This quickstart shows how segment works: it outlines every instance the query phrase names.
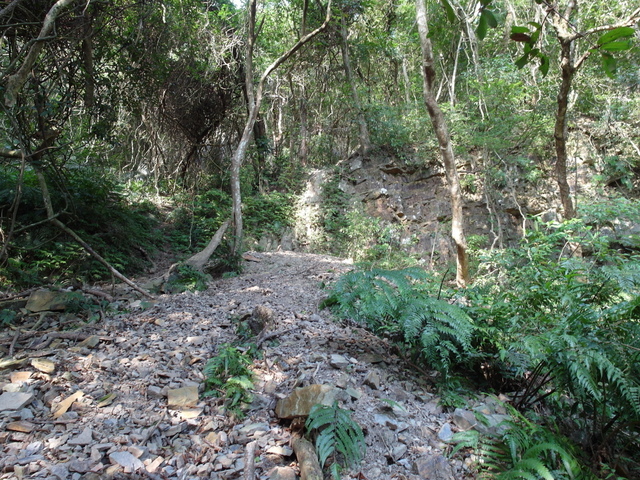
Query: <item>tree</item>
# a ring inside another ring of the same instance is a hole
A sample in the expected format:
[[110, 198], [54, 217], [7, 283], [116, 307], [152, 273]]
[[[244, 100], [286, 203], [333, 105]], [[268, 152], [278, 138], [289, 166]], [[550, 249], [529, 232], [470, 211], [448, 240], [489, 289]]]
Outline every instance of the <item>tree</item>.
[[434, 131], [437, 137], [449, 187], [452, 213], [452, 237], [456, 246], [456, 257], [457, 261], [456, 282], [459, 287], [464, 287], [469, 280], [467, 248], [463, 224], [463, 199], [451, 140], [445, 117], [437, 102], [434, 91], [436, 76], [434, 65], [433, 51], [427, 21], [426, 9], [424, 0], [416, 0], [416, 16], [422, 54], [422, 66], [424, 101], [430, 117]]
[[[629, 41], [621, 40], [634, 34], [634, 28], [640, 19], [640, 8], [636, 8], [626, 19], [616, 23], [597, 26], [583, 30], [579, 29], [575, 18], [579, 4], [579, 0], [568, 0], [563, 9], [557, 4], [542, 0], [536, 0], [536, 3], [545, 7], [548, 14], [544, 18], [549, 18], [560, 46], [560, 56], [561, 82], [558, 90], [554, 132], [554, 139], [556, 155], [555, 174], [566, 220], [576, 217], [576, 211], [571, 196], [571, 192], [567, 177], [567, 150], [569, 97], [576, 74], [593, 52], [601, 51], [604, 70], [612, 78], [616, 69], [615, 59], [610, 52], [620, 51], [629, 49], [631, 45]], [[523, 57], [516, 61], [516, 65], [521, 68], [535, 58], [540, 59], [540, 69], [544, 76], [548, 72], [550, 61], [548, 56], [542, 53], [538, 45], [543, 25], [531, 21], [533, 27], [533, 31], [528, 27], [512, 27], [511, 39], [525, 44]], [[578, 53], [578, 45], [587, 43], [587, 47], [582, 53]], [[607, 32], [599, 37], [594, 43], [592, 39], [594, 35], [603, 32]]]
[[250, 0], [248, 11], [248, 30], [245, 57], [245, 73], [246, 93], [248, 105], [248, 114], [241, 138], [232, 156], [231, 165], [232, 214], [234, 226], [234, 254], [239, 254], [242, 244], [243, 232], [242, 203], [240, 183], [240, 170], [244, 161], [256, 120], [258, 116], [264, 93], [266, 81], [271, 73], [284, 63], [314, 37], [328, 26], [331, 16], [331, 0], [328, 1], [325, 20], [319, 27], [303, 36], [289, 49], [266, 68], [254, 90], [253, 83], [254, 78], [253, 65], [253, 57], [255, 45], [257, 39], [256, 20], [257, 0]]

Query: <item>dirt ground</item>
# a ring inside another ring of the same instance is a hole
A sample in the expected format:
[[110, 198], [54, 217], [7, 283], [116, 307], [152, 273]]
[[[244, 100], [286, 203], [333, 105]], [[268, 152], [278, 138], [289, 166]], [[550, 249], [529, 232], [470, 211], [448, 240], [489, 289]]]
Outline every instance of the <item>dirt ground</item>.
[[[136, 298], [133, 292], [123, 288], [115, 292], [120, 308], [100, 321], [83, 326], [78, 336], [56, 336], [45, 348], [33, 349], [46, 332], [59, 331], [65, 322], [45, 319], [36, 330], [8, 330], [0, 336], [1, 356], [19, 361], [0, 369], [0, 387], [7, 393], [20, 393], [26, 404], [3, 409], [0, 399], [0, 479], [44, 478], [49, 479], [146, 478], [158, 479], [245, 479], [251, 462], [257, 479], [296, 478], [300, 467], [290, 445], [293, 428], [290, 421], [275, 417], [275, 403], [297, 388], [315, 384], [333, 385], [341, 391], [341, 404], [363, 428], [368, 448], [363, 463], [342, 473], [342, 479], [472, 479], [474, 470], [461, 460], [441, 456], [448, 446], [439, 439], [451, 427], [455, 431], [450, 414], [443, 412], [423, 372], [414, 371], [394, 354], [388, 343], [346, 320], [338, 320], [319, 306], [327, 291], [323, 288], [354, 267], [344, 260], [327, 256], [286, 252], [252, 253], [241, 275], [213, 281], [205, 292], [163, 295], [152, 301]], [[227, 413], [218, 398], [200, 397], [193, 406], [168, 406], [168, 394], [188, 386], [203, 391], [203, 367], [222, 345], [237, 340], [237, 321], [248, 318], [258, 306], [268, 313], [259, 337], [262, 354], [252, 367], [255, 374], [253, 401], [242, 420]], [[253, 458], [245, 456], [247, 445], [254, 440], [257, 447]]]

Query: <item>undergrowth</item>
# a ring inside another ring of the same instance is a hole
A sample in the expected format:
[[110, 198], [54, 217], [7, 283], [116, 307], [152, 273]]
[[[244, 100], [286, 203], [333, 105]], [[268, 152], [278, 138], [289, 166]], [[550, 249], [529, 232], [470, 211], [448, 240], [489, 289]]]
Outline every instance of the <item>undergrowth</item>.
[[347, 318], [365, 325], [376, 333], [402, 343], [401, 351], [407, 351], [415, 360], [424, 362], [438, 371], [446, 378], [456, 366], [469, 363], [476, 353], [472, 345], [473, 336], [476, 329], [471, 318], [462, 308], [435, 297], [425, 271], [417, 268], [400, 270], [387, 270], [375, 269], [367, 271], [355, 271], [342, 276], [334, 286], [325, 305], [333, 305], [334, 311], [340, 318]]
[[352, 419], [349, 411], [339, 407], [337, 401], [330, 406], [317, 404], [312, 407], [305, 424], [307, 431], [315, 440], [316, 451], [321, 468], [325, 468], [329, 460], [333, 459], [329, 466], [329, 470], [334, 479], [340, 479], [340, 472], [343, 468], [355, 465], [363, 459], [366, 451], [366, 441], [361, 427]]
[[205, 391], [204, 396], [211, 396], [221, 398], [229, 412], [240, 418], [244, 417], [243, 409], [253, 398], [250, 391], [253, 387], [253, 373], [249, 367], [253, 362], [254, 349], [250, 348], [243, 348], [226, 343], [220, 346], [216, 355], [207, 362], [203, 370], [205, 378]]

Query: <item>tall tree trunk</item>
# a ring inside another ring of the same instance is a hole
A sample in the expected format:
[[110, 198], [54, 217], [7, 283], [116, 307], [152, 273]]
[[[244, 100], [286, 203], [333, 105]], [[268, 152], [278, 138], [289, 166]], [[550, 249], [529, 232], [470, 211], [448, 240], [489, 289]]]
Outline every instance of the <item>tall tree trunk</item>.
[[341, 27], [340, 31], [342, 39], [341, 48], [346, 77], [351, 90], [353, 103], [357, 111], [357, 121], [359, 129], [360, 152], [365, 156], [371, 148], [371, 142], [367, 123], [362, 106], [355, 81], [348, 48], [348, 31], [343, 17], [341, 20]]
[[556, 166], [555, 168], [560, 197], [563, 207], [565, 221], [574, 218], [576, 214], [567, 177], [567, 151], [566, 140], [568, 135], [567, 118], [569, 95], [575, 71], [572, 59], [572, 45], [570, 41], [565, 41], [561, 43], [562, 50], [561, 53], [561, 64], [562, 80], [557, 99], [557, 109], [554, 135], [556, 154]]
[[248, 33], [248, 40], [245, 61], [245, 78], [247, 99], [249, 112], [241, 138], [232, 157], [231, 166], [232, 217], [234, 225], [234, 244], [233, 251], [235, 255], [239, 254], [242, 246], [243, 230], [242, 205], [240, 178], [240, 170], [245, 159], [251, 136], [259, 111], [263, 96], [264, 86], [269, 75], [285, 62], [303, 46], [315, 36], [328, 26], [331, 15], [331, 0], [328, 1], [325, 20], [321, 26], [299, 39], [293, 46], [270, 65], [263, 73], [254, 92], [253, 83], [253, 52], [255, 44], [256, 8], [257, 0], [251, 0], [249, 6]]
[[416, 0], [416, 16], [422, 53], [423, 87], [425, 104], [438, 140], [450, 191], [452, 215], [452, 237], [456, 245], [457, 261], [456, 283], [460, 287], [464, 287], [469, 281], [467, 248], [463, 225], [463, 202], [461, 190], [453, 149], [445, 118], [438, 104], [434, 94], [435, 74], [432, 46], [430, 41], [424, 0]]

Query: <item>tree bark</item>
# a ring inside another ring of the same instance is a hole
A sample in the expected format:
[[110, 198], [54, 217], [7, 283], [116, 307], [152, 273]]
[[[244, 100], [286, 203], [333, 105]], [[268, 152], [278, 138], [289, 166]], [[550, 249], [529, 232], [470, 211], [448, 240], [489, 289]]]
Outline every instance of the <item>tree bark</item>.
[[567, 178], [567, 150], [566, 141], [568, 134], [567, 119], [568, 101], [575, 70], [572, 59], [572, 45], [570, 41], [561, 41], [561, 65], [562, 79], [557, 98], [557, 108], [554, 135], [556, 155], [556, 164], [555, 169], [560, 198], [563, 206], [564, 216], [565, 221], [575, 218], [576, 214], [571, 195], [570, 187]]
[[204, 267], [220, 243], [225, 232], [231, 222], [231, 218], [224, 223], [216, 232], [207, 246], [201, 251], [195, 254], [183, 263], [199, 271], [203, 271]]
[[304, 438], [300, 437], [293, 438], [292, 445], [299, 463], [301, 480], [323, 480], [324, 478], [313, 444]]
[[434, 95], [435, 73], [432, 46], [430, 41], [424, 0], [416, 0], [416, 16], [422, 53], [422, 61], [424, 100], [439, 144], [450, 192], [452, 215], [452, 237], [455, 243], [457, 264], [456, 282], [459, 287], [464, 287], [469, 281], [467, 248], [463, 225], [463, 201], [454, 153], [446, 121]]
[[245, 79], [247, 90], [247, 99], [249, 106], [249, 112], [241, 138], [232, 157], [231, 166], [232, 216], [234, 227], [234, 244], [233, 251], [237, 256], [241, 250], [243, 234], [242, 204], [240, 178], [240, 169], [245, 159], [254, 125], [261, 105], [265, 83], [270, 74], [286, 61], [311, 39], [326, 28], [331, 17], [331, 0], [328, 1], [326, 16], [322, 25], [298, 40], [293, 46], [270, 65], [263, 73], [254, 92], [253, 85], [253, 52], [255, 44], [256, 4], [257, 0], [251, 0], [249, 5], [248, 40], [245, 61]]

